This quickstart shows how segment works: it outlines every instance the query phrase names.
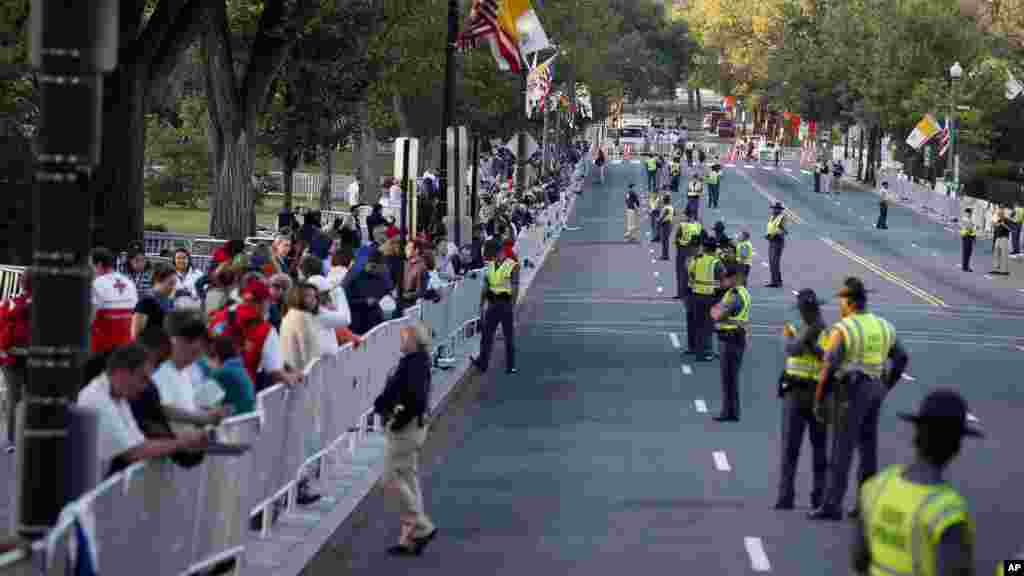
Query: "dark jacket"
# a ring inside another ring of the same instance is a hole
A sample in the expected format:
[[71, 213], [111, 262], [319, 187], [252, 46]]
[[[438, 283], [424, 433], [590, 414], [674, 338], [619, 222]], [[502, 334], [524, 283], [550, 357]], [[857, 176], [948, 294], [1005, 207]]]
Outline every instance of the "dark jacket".
[[[374, 400], [374, 411], [386, 420], [390, 420], [389, 429], [393, 431], [401, 430], [414, 420], [419, 419], [419, 425], [424, 426], [423, 417], [428, 414], [431, 385], [430, 359], [427, 352], [413, 352], [402, 357], [395, 371], [388, 379], [384, 391]], [[395, 412], [398, 405], [403, 407], [402, 411]]]
[[358, 335], [362, 335], [384, 321], [383, 313], [379, 306], [379, 300], [389, 293], [394, 287], [387, 269], [383, 267], [373, 274], [364, 268], [346, 289], [346, 294], [349, 302], [352, 319], [350, 327], [351, 331]]

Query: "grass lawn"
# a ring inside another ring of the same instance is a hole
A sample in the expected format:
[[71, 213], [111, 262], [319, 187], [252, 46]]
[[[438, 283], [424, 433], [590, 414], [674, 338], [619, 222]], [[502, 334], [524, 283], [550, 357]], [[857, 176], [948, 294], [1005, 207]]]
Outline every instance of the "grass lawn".
[[[197, 209], [174, 207], [158, 207], [147, 204], [144, 209], [144, 220], [147, 225], [164, 225], [168, 232], [187, 234], [209, 234], [209, 209], [204, 207]], [[264, 205], [257, 209], [257, 224], [275, 227], [277, 215], [281, 207], [282, 198], [278, 197], [264, 198]], [[297, 198], [293, 201], [294, 210], [298, 211], [305, 206], [305, 202]], [[336, 207], [344, 209], [342, 205], [336, 202]]]

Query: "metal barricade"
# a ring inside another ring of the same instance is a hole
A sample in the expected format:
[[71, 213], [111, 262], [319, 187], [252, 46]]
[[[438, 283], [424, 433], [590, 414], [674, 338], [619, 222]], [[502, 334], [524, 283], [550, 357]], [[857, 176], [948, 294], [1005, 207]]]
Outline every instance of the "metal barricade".
[[18, 266], [0, 265], [0, 300], [7, 299], [17, 295], [21, 292], [21, 278], [24, 274], [25, 268]]

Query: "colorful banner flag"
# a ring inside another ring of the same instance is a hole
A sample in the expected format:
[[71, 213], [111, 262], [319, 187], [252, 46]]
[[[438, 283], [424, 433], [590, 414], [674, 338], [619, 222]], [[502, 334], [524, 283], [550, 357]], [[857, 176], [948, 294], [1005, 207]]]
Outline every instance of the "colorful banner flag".
[[503, 0], [503, 18], [499, 18], [499, 23], [516, 41], [522, 54], [529, 55], [550, 48], [551, 44], [536, 13], [533, 9], [529, 0]]
[[940, 133], [940, 129], [937, 122], [931, 114], [926, 114], [917, 124], [911, 134], [907, 137], [906, 142], [909, 146], [916, 150], [929, 141], [936, 135]]
[[505, 15], [507, 0], [475, 0], [466, 24], [457, 41], [458, 46], [462, 50], [478, 46], [481, 41], [486, 40], [500, 70], [508, 70], [518, 73], [522, 67], [522, 60], [517, 40], [518, 34], [514, 25], [510, 27], [508, 19]]
[[555, 57], [553, 56], [545, 62], [534, 66], [528, 74], [527, 79], [526, 108], [527, 117], [533, 118], [534, 112], [538, 110], [542, 112], [546, 109], [545, 105], [553, 80], [553, 61]]

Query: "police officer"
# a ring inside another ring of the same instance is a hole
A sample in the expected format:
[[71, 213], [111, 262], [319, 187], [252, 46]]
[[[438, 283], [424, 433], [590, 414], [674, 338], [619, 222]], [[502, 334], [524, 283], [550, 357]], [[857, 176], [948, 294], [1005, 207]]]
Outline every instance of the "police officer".
[[473, 364], [482, 374], [487, 371], [496, 330], [500, 323], [506, 346], [506, 373], [515, 374], [514, 314], [515, 306], [519, 293], [519, 267], [516, 259], [499, 255], [499, 244], [496, 239], [491, 239], [484, 245], [484, 258], [489, 260], [486, 266], [480, 305], [480, 316], [483, 320], [480, 356], [471, 360]]
[[970, 262], [977, 236], [977, 231], [972, 218], [972, 208], [965, 208], [965, 216], [960, 223], [960, 234], [962, 241], [962, 271], [971, 272]]
[[785, 220], [784, 207], [779, 201], [771, 206], [772, 215], [768, 223], [765, 237], [769, 242], [769, 261], [771, 280], [765, 287], [782, 288], [781, 259], [785, 242], [785, 237], [787, 233]]
[[[837, 421], [831, 453], [828, 489], [822, 506], [810, 513], [812, 519], [840, 520], [842, 516], [842, 504], [847, 488], [850, 467], [854, 449], [859, 452], [859, 478], [861, 483], [877, 472], [877, 451], [879, 418], [882, 402], [886, 394], [901, 378], [909, 359], [890, 322], [866, 311], [867, 292], [860, 278], [848, 277], [838, 294], [842, 319], [832, 327], [824, 365], [819, 376], [815, 399], [815, 416], [823, 422], [823, 405], [827, 383], [835, 379], [837, 389], [833, 391], [833, 397], [842, 411], [835, 409]], [[885, 370], [887, 358], [892, 360], [891, 369]], [[850, 515], [858, 514], [855, 508]]]
[[693, 174], [691, 181], [688, 187], [687, 196], [687, 210], [691, 211], [694, 218], [699, 218], [699, 214], [700, 200], [704, 190], [704, 183], [702, 182], [699, 174]]
[[717, 244], [711, 236], [705, 236], [703, 240], [703, 252], [696, 258], [691, 259], [688, 265], [689, 282], [691, 294], [687, 301], [687, 321], [689, 352], [697, 355], [696, 361], [710, 361], [714, 358], [711, 352], [711, 334], [713, 330], [710, 315], [711, 308], [716, 301], [716, 293], [719, 288], [724, 266], [716, 256]]
[[750, 240], [750, 231], [745, 229], [740, 232], [739, 241], [736, 246], [736, 258], [741, 267], [742, 278], [741, 282], [745, 287], [748, 282], [753, 256], [753, 246]]
[[656, 243], [660, 241], [660, 214], [661, 210], [660, 205], [660, 199], [657, 193], [653, 193], [649, 192], [647, 200], [649, 209], [652, 242]]
[[739, 376], [747, 340], [750, 330], [750, 294], [744, 286], [738, 284], [739, 266], [733, 263], [725, 266], [721, 279], [721, 285], [726, 291], [720, 302], [712, 307], [709, 313], [712, 320], [716, 322], [715, 327], [719, 338], [721, 353], [721, 378], [723, 403], [722, 412], [713, 419], [720, 422], [736, 422], [740, 421]]
[[883, 181], [881, 184], [879, 206], [879, 215], [876, 224], [876, 229], [887, 229], [887, 221], [889, 198], [890, 193], [888, 189], [888, 182]]
[[948, 576], [974, 573], [973, 557], [975, 526], [963, 497], [942, 478], [944, 470], [960, 451], [963, 437], [982, 437], [982, 433], [967, 423], [967, 404], [956, 391], [941, 389], [927, 394], [917, 414], [899, 414], [900, 418], [912, 422], [915, 430], [913, 441], [916, 457], [910, 466], [893, 465], [866, 481], [860, 491], [860, 504], [863, 515], [857, 522], [852, 548], [852, 566], [857, 572], [875, 575], [904, 574]]
[[647, 173], [648, 183], [648, 189], [649, 193], [656, 193], [658, 189], [657, 186], [657, 179], [658, 163], [656, 158], [652, 153], [646, 157], [645, 164]]
[[824, 349], [828, 341], [828, 334], [821, 312], [821, 303], [812, 289], [802, 289], [797, 296], [797, 305], [802, 321], [799, 331], [787, 322], [783, 328], [786, 358], [785, 368], [779, 380], [778, 396], [782, 399], [782, 454], [779, 489], [775, 509], [790, 510], [794, 508], [795, 492], [795, 476], [805, 429], [807, 429], [812, 451], [813, 477], [811, 504], [815, 509], [821, 506], [826, 484], [827, 459], [826, 448], [827, 430], [825, 424], [817, 420], [813, 414], [815, 389], [823, 362]]
[[701, 223], [694, 220], [691, 213], [687, 209], [684, 213], [683, 219], [677, 227], [674, 236], [676, 247], [676, 266], [677, 294], [673, 299], [682, 300], [687, 296], [689, 290], [688, 275], [688, 262], [695, 250], [699, 250], [699, 241], [703, 229]]
[[709, 207], [717, 210], [719, 205], [719, 200], [720, 180], [721, 174], [719, 165], [715, 164], [711, 168], [706, 178], [706, 182], [708, 190], [709, 203]]
[[625, 210], [626, 224], [624, 238], [628, 241], [637, 241], [637, 220], [640, 207], [640, 201], [638, 196], [635, 191], [635, 187], [634, 183], [630, 183], [625, 198]]
[[662, 260], [670, 260], [669, 251], [669, 247], [672, 234], [671, 234], [674, 217], [674, 209], [671, 194], [666, 192], [662, 198], [662, 206], [660, 218], [660, 233], [662, 248]]
[[678, 193], [681, 179], [681, 158], [675, 155], [670, 162], [670, 176], [671, 180], [670, 185], [673, 193]]

